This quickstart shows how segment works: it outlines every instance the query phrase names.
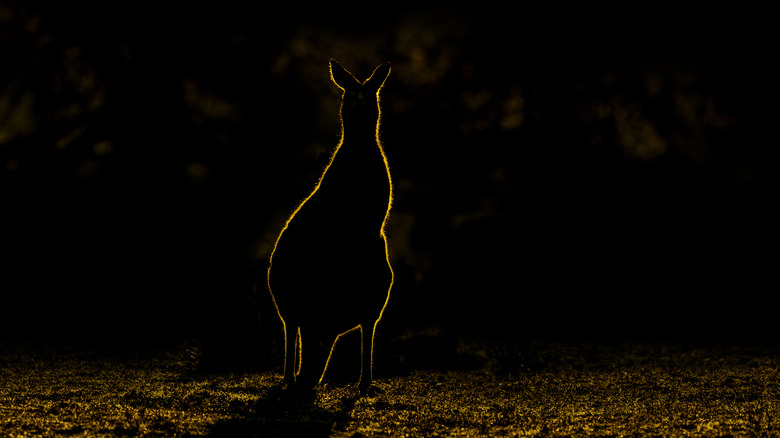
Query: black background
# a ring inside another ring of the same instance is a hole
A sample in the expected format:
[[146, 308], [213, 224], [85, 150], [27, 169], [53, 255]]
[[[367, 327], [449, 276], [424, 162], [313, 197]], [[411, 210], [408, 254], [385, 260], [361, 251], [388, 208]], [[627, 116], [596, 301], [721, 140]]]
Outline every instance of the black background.
[[279, 331], [264, 292], [252, 293], [252, 282], [263, 279], [268, 252], [285, 217], [316, 180], [325, 153], [338, 140], [338, 90], [328, 79], [328, 59], [335, 58], [362, 79], [384, 60], [394, 67], [383, 91], [383, 138], [396, 186], [391, 248], [397, 280], [385, 325], [388, 334], [436, 326], [454, 333], [508, 337], [535, 337], [772, 340], [776, 333], [777, 202], [776, 77], [767, 13], [729, 9], [690, 10], [647, 3], [616, 10], [571, 9], [488, 3], [458, 7], [424, 3], [387, 3], [361, 8], [340, 4], [261, 7], [244, 2], [181, 6], [122, 2], [104, 4], [2, 1], [0, 5], [0, 322], [3, 336], [86, 341], [104, 344], [180, 339], [199, 333], [219, 342], [253, 330]]

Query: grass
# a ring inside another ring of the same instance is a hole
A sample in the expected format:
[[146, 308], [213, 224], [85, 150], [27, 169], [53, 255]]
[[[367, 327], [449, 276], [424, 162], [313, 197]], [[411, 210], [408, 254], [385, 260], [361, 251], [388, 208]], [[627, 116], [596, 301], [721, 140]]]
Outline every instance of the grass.
[[[294, 436], [298, 437], [505, 436], [648, 436], [767, 437], [780, 435], [780, 382], [778, 378], [779, 357], [777, 349], [717, 346], [713, 347], [659, 344], [566, 344], [546, 343], [520, 349], [514, 346], [498, 350], [524, 355], [533, 366], [491, 367], [463, 370], [429, 369], [407, 370], [376, 379], [376, 393], [368, 397], [357, 397], [355, 384], [330, 380], [311, 396], [295, 396], [278, 389], [279, 375], [272, 372], [205, 373], [199, 370], [197, 349], [188, 344], [165, 352], [141, 355], [99, 355], [81, 350], [26, 348], [10, 345], [0, 346], [0, 436]], [[480, 341], [466, 346], [477, 354], [489, 355], [499, 347]]]

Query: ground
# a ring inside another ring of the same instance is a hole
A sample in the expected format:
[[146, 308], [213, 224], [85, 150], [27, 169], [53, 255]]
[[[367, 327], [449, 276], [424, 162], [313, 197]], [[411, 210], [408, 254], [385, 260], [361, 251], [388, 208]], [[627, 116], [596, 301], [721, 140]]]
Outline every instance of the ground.
[[[473, 351], [485, 359], [484, 366], [470, 369], [422, 369], [377, 376], [375, 388], [368, 397], [357, 397], [356, 384], [332, 379], [311, 396], [294, 395], [279, 389], [280, 376], [274, 372], [205, 372], [198, 365], [198, 345], [189, 343], [162, 351], [140, 354], [98, 354], [84, 349], [24, 347], [17, 344], [0, 344], [0, 436], [245, 436], [346, 437], [505, 436], [777, 436], [780, 432], [780, 350], [773, 347], [720, 346], [644, 343], [542, 343], [505, 348], [478, 342], [470, 344]], [[508, 351], [515, 361], [500, 357]]]

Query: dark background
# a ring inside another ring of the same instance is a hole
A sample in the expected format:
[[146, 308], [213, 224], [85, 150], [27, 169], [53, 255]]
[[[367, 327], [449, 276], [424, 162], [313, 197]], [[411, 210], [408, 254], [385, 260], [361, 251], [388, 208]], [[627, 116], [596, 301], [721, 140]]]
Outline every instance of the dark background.
[[383, 139], [395, 181], [396, 198], [390, 231], [397, 282], [384, 326], [387, 336], [433, 327], [458, 334], [504, 337], [640, 338], [772, 341], [776, 334], [778, 219], [775, 51], [767, 12], [729, 9], [688, 10], [647, 3], [619, 10], [565, 9], [489, 3], [459, 7], [422, 3], [383, 3], [366, 10], [343, 5], [258, 7], [246, 2], [180, 7], [132, 2], [85, 3], [2, 1], [0, 5], [0, 323], [2, 337], [71, 340], [105, 344], [164, 342], [199, 335], [216, 346], [250, 333], [278, 333], [266, 294], [251, 291], [254, 280], [263, 280], [268, 253], [284, 218], [317, 179], [324, 154], [338, 140], [338, 90], [329, 80], [327, 62], [332, 56], [362, 79], [386, 59], [394, 67], [383, 91]]

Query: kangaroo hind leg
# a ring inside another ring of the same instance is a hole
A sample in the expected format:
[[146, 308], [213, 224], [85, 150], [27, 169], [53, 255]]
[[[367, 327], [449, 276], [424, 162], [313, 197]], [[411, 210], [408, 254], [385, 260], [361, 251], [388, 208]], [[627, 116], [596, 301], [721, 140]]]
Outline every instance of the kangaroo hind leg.
[[[296, 380], [299, 387], [303, 390], [307, 390], [314, 389], [320, 382], [324, 373], [330, 352], [330, 344], [324, 345], [312, 330], [303, 330], [300, 332], [299, 343], [305, 338], [306, 342], [306, 349], [300, 348], [299, 352], [301, 358], [299, 370]], [[301, 354], [305, 351], [305, 355]]]
[[365, 322], [360, 326], [361, 338], [361, 376], [358, 386], [360, 394], [363, 395], [367, 394], [372, 383], [373, 349], [374, 324], [371, 322]]
[[283, 383], [289, 387], [295, 386], [296, 381], [296, 375], [300, 368], [301, 357], [300, 350], [300, 330], [297, 326], [290, 324], [285, 324], [284, 330], [285, 338], [285, 357], [283, 375]]

